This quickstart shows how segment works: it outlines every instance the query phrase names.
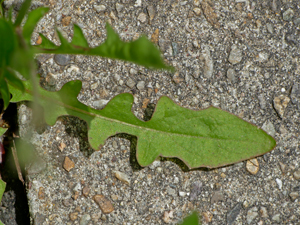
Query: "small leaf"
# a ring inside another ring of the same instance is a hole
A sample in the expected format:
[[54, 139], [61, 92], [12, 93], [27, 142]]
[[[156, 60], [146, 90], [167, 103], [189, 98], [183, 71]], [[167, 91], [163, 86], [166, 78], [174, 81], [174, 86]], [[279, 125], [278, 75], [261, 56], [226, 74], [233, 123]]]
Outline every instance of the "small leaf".
[[[2, 136], [7, 130], [7, 128], [0, 127], [0, 136]], [[0, 152], [0, 154], [1, 154], [1, 153]]]
[[0, 19], [0, 64], [1, 68], [5, 68], [10, 63], [12, 55], [16, 47], [16, 39], [14, 33], [13, 28], [10, 23], [1, 18]]
[[197, 212], [193, 212], [192, 214], [184, 219], [182, 223], [178, 224], [181, 225], [199, 225], [199, 221]]
[[49, 8], [44, 7], [40, 7], [32, 11], [28, 14], [28, 18], [27, 18], [26, 22], [23, 27], [23, 36], [28, 45], [30, 45], [30, 41], [31, 39], [32, 33], [38, 22], [45, 14], [46, 13], [48, 12]]
[[163, 69], [174, 70], [172, 67], [165, 65], [160, 55], [160, 52], [155, 45], [144, 36], [135, 41], [126, 43], [120, 40], [119, 36], [111, 27], [107, 22], [106, 28], [107, 30], [107, 38], [105, 42], [99, 46], [92, 48], [88, 48], [88, 43], [85, 38], [82, 31], [79, 26], [74, 25], [74, 32], [73, 39], [70, 44], [63, 36], [58, 30], [57, 33], [61, 42], [61, 46], [55, 46], [55, 44], [41, 35], [42, 39], [42, 44], [37, 46], [36, 47], [38, 53], [45, 53], [68, 54], [79, 54], [92, 55], [128, 61], [151, 68], [159, 69]]
[[22, 21], [24, 18], [27, 12], [30, 7], [31, 3], [31, 0], [25, 0], [22, 5], [16, 19], [14, 26], [17, 27], [15, 26], [20, 26]]
[[0, 181], [0, 201], [1, 201], [3, 194], [5, 190], [6, 184], [1, 178]]
[[25, 88], [22, 81], [19, 79], [15, 73], [15, 71], [11, 70], [8, 68], [6, 68], [4, 77], [5, 77], [6, 81], [8, 81], [10, 84], [11, 85], [17, 88], [23, 92], [25, 91]]
[[[76, 116], [86, 121], [89, 127], [89, 139], [91, 146], [95, 149], [104, 144], [107, 138], [119, 133], [125, 133], [133, 135], [138, 138], [137, 145], [137, 160], [141, 166], [147, 166], [160, 156], [167, 157], [176, 157], [180, 159], [190, 168], [206, 167], [213, 168], [235, 163], [264, 154], [270, 151], [275, 147], [276, 143], [274, 139], [262, 130], [232, 114], [214, 107], [210, 107], [204, 110], [195, 111], [184, 108], [177, 105], [170, 99], [164, 96], [159, 99], [156, 109], [151, 120], [146, 122], [140, 120], [130, 111], [133, 103], [133, 97], [130, 93], [121, 94], [113, 98], [103, 110], [95, 110], [81, 103], [77, 100], [77, 96], [81, 88], [81, 81], [71, 81], [64, 85], [60, 91], [56, 92], [49, 92], [39, 87], [40, 95], [40, 104], [44, 107], [46, 123], [53, 125], [58, 117], [62, 115], [71, 115]], [[31, 100], [31, 90], [27, 89], [23, 98], [19, 90], [10, 87], [13, 97], [11, 101]]]
[[8, 86], [5, 80], [3, 79], [1, 80], [0, 81], [0, 90], [1, 96], [3, 100], [4, 104], [4, 109], [6, 109], [9, 104], [10, 99], [10, 95]]

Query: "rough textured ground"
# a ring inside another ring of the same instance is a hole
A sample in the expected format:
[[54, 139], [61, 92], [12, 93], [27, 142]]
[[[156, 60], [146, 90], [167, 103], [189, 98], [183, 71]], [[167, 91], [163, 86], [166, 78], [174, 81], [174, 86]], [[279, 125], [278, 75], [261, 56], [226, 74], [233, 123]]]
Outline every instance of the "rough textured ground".
[[[176, 0], [68, 1], [34, 1], [33, 8], [48, 5], [51, 11], [41, 20], [36, 31], [57, 42], [54, 26], [59, 27], [65, 36], [72, 40], [72, 23], [77, 23], [83, 30], [90, 44], [95, 47], [105, 40], [105, 21], [109, 22], [125, 42], [144, 34], [159, 46], [165, 59], [178, 70], [175, 74], [162, 71], [153, 71], [128, 63], [94, 57], [78, 56], [38, 56], [43, 85], [50, 90], [60, 89], [64, 83], [76, 79], [82, 80], [83, 88], [78, 98], [84, 104], [97, 108], [103, 107], [106, 101], [120, 93], [129, 92], [134, 95], [133, 113], [142, 120], [147, 103], [156, 103], [160, 96], [167, 95], [180, 105], [192, 109], [203, 109], [211, 105], [224, 109], [264, 129], [276, 139], [277, 147], [271, 152], [249, 163], [248, 171], [244, 162], [222, 168], [210, 170], [203, 169], [187, 171], [171, 161], [157, 161], [147, 168], [138, 168], [130, 148], [130, 140], [119, 137], [111, 137], [101, 149], [87, 157], [91, 151], [86, 140], [87, 127], [84, 122], [74, 118], [61, 117], [54, 126], [45, 128], [43, 132], [30, 131], [30, 108], [20, 104], [20, 135], [29, 139], [35, 146], [39, 160], [28, 168], [27, 187], [31, 215], [33, 224], [176, 224], [192, 210], [199, 211], [204, 224], [300, 224], [299, 195], [300, 190], [299, 137], [300, 64], [299, 59], [300, 35], [300, 6], [298, 0], [260, 0], [254, 1], [242, 0], [214, 1], [200, 0], [180, 1]], [[111, 213], [105, 214], [92, 198], [96, 195], [104, 195], [103, 206]], [[74, 163], [74, 168], [68, 172], [62, 167], [66, 156]], [[126, 183], [114, 177], [116, 170], [126, 174], [130, 182]], [[38, 35], [34, 34], [33, 42], [38, 41]]]

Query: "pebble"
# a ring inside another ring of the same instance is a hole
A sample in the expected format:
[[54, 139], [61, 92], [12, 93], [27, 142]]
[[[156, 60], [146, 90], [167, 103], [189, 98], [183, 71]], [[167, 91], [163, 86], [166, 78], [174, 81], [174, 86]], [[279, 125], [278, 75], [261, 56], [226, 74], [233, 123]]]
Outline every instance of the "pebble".
[[294, 201], [299, 197], [299, 193], [297, 192], [291, 192], [289, 195], [292, 201]]
[[123, 173], [124, 172], [115, 171], [114, 174], [116, 178], [125, 183], [129, 185], [130, 185], [130, 180], [127, 174]]
[[137, 19], [141, 22], [144, 23], [145, 23], [147, 19], [147, 15], [144, 13], [140, 13]]
[[57, 64], [61, 66], [65, 66], [69, 64], [70, 62], [70, 55], [62, 54], [55, 54], [54, 56], [54, 60]]
[[191, 185], [190, 200], [190, 201], [194, 201], [194, 200], [198, 199], [199, 194], [200, 195], [202, 188], [202, 182], [200, 181], [196, 181]]
[[227, 218], [227, 224], [229, 225], [233, 224], [240, 212], [241, 208], [242, 208], [241, 203], [237, 203], [227, 214], [226, 220]]
[[154, 18], [155, 16], [155, 9], [153, 5], [148, 5], [147, 7], [147, 11], [151, 22]]
[[299, 103], [300, 97], [300, 84], [298, 83], [294, 83], [292, 87], [291, 94], [290, 93], [291, 101], [294, 105], [295, 104]]
[[281, 190], [282, 188], [282, 181], [278, 178], [275, 179], [279, 189]]
[[178, 52], [178, 44], [176, 42], [172, 42], [173, 56], [176, 56]]
[[69, 216], [70, 220], [75, 221], [78, 217], [78, 212], [72, 212], [74, 213], [70, 213]]
[[115, 6], [117, 11], [119, 14], [122, 10], [124, 6], [123, 5], [123, 4], [118, 3], [117, 2]]
[[257, 207], [255, 207], [251, 208], [247, 213], [247, 215], [246, 219], [248, 224], [251, 224], [254, 219], [258, 216], [257, 209], [258, 211]]
[[261, 52], [258, 54], [257, 61], [261, 63], [262, 63], [267, 61], [269, 57], [268, 55], [269, 54], [265, 52]]
[[280, 214], [275, 214], [272, 218], [272, 220], [278, 222], [279, 223], [281, 221], [280, 216]]
[[269, 33], [272, 34], [274, 33], [274, 29], [273, 24], [269, 23], [268, 22], [266, 26]]
[[179, 196], [184, 197], [186, 196], [186, 192], [180, 191], [179, 192]]
[[201, 9], [197, 7], [193, 9], [194, 13], [198, 16], [202, 15], [201, 14]]
[[81, 217], [79, 225], [87, 225], [91, 219], [91, 216], [88, 214], [86, 214]]
[[300, 25], [300, 18], [296, 18], [293, 22], [296, 26]]
[[130, 78], [129, 78], [126, 83], [127, 86], [131, 88], [133, 88], [136, 84], [134, 80]]
[[176, 196], [176, 190], [172, 188], [168, 187], [167, 188], [167, 193], [172, 196]]
[[159, 29], [157, 28], [151, 36], [151, 41], [156, 44], [158, 44], [159, 40]]
[[281, 170], [283, 174], [285, 173], [286, 165], [281, 162], [279, 162], [279, 165]]
[[145, 89], [145, 81], [139, 81], [137, 84], [137, 89], [139, 89], [141, 91]]
[[82, 190], [82, 194], [86, 197], [88, 197], [90, 190], [91, 189], [87, 186], [85, 186]]
[[64, 26], [68, 26], [70, 24], [72, 17], [70, 16], [65, 16], [62, 20], [62, 25]]
[[207, 21], [216, 28], [220, 28], [220, 24], [217, 18], [217, 14], [214, 12], [213, 8], [209, 5], [208, 0], [203, 0], [201, 4], [203, 12]]
[[68, 157], [66, 156], [64, 160], [63, 167], [65, 170], [69, 172], [69, 171], [75, 167], [75, 163]]
[[299, 180], [300, 178], [300, 169], [296, 171], [293, 173], [294, 178], [297, 180]]
[[219, 201], [224, 201], [224, 194], [223, 196], [222, 192], [218, 191], [215, 191], [212, 196], [211, 199], [211, 204], [213, 204]]
[[48, 73], [45, 79], [47, 84], [50, 86], [54, 86], [56, 83], [56, 79], [54, 74], [50, 73]]
[[230, 68], [230, 69], [227, 70], [227, 77], [230, 81], [234, 83], [236, 80], [235, 74], [235, 70]]
[[275, 97], [273, 101], [274, 105], [274, 107], [277, 113], [280, 117], [281, 118], [283, 118], [284, 113], [287, 106], [290, 100], [290, 98], [284, 95], [280, 95], [280, 96]]
[[211, 212], [207, 211], [208, 212], [203, 212], [203, 214], [202, 214], [205, 221], [205, 222], [210, 223], [212, 221], [213, 215]]
[[267, 121], [263, 124], [262, 129], [271, 136], [274, 137], [276, 133], [274, 126], [270, 121]]
[[257, 174], [258, 170], [259, 172], [259, 164], [257, 159], [256, 158], [254, 159], [247, 160], [246, 167], [247, 171], [254, 175]]
[[94, 5], [94, 8], [97, 12], [98, 13], [102, 12], [106, 10], [106, 6], [104, 5]]
[[100, 100], [93, 101], [92, 104], [94, 108], [100, 110], [104, 108], [107, 104], [109, 101], [109, 100], [100, 99]]
[[241, 62], [242, 58], [242, 52], [238, 49], [236, 45], [234, 45], [231, 47], [231, 51], [229, 55], [228, 61], [233, 64], [233, 65], [238, 63]]
[[261, 207], [260, 211], [261, 215], [261, 217], [266, 218], [268, 217], [268, 215], [266, 207]]
[[264, 94], [260, 94], [258, 97], [259, 102], [261, 109], [265, 109], [266, 107], [266, 102]]
[[203, 56], [205, 61], [204, 66], [204, 76], [207, 78], [211, 78], [213, 74], [213, 61], [211, 57], [210, 50], [206, 46]]
[[283, 14], [283, 20], [288, 21], [292, 21], [294, 15], [294, 11], [293, 10], [289, 8], [289, 9], [284, 12], [283, 12], [282, 16]]
[[64, 142], [63, 142], [62, 141], [58, 147], [58, 148], [62, 153], [64, 149], [65, 149], [66, 145]]
[[141, 7], [142, 3], [142, 0], [136, 0], [135, 5], [133, 6], [137, 7]]
[[114, 209], [113, 205], [112, 204], [109, 199], [108, 200], [105, 196], [101, 195], [95, 195], [93, 198], [96, 203], [97, 203], [104, 214], [106, 214], [111, 213]]
[[45, 194], [44, 189], [45, 188], [41, 187], [40, 186], [38, 194], [38, 198], [42, 200], [45, 198]]
[[172, 211], [167, 212], [169, 211], [165, 211], [163, 217], [164, 218], [162, 218], [165, 223], [170, 223], [171, 222], [171, 218], [173, 218], [173, 211], [171, 210]]
[[91, 83], [91, 88], [92, 90], [97, 88], [98, 87], [98, 83], [96, 82], [92, 84]]

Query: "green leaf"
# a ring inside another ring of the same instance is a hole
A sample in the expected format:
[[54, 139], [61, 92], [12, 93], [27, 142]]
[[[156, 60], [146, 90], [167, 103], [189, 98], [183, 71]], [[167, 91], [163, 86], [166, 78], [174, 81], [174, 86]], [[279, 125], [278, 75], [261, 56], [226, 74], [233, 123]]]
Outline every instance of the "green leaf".
[[61, 46], [57, 46], [49, 40], [44, 36], [40, 34], [42, 38], [42, 44], [36, 46], [38, 53], [45, 53], [68, 54], [80, 54], [100, 56], [109, 58], [129, 61], [146, 67], [158, 69], [162, 69], [175, 70], [172, 67], [165, 65], [160, 55], [160, 52], [155, 45], [151, 42], [144, 36], [135, 41], [126, 43], [120, 40], [119, 36], [111, 27], [107, 22], [106, 26], [107, 32], [107, 38], [105, 42], [99, 46], [94, 48], [90, 48], [87, 41], [84, 36], [79, 26], [75, 25], [74, 28], [74, 34], [71, 43], [66, 40], [58, 30], [57, 33], [61, 42]]
[[8, 86], [5, 80], [3, 79], [4, 80], [0, 80], [0, 90], [1, 96], [3, 100], [4, 104], [4, 109], [6, 109], [9, 104], [10, 99], [10, 95]]
[[25, 0], [22, 5], [16, 19], [14, 26], [16, 27], [21, 25], [21, 23], [25, 16], [28, 10], [29, 9], [31, 4], [31, 0]]
[[32, 11], [28, 14], [28, 18], [27, 18], [26, 22], [23, 27], [23, 36], [28, 45], [30, 45], [31, 35], [32, 37], [32, 32], [33, 32], [36, 25], [41, 18], [48, 12], [49, 8], [44, 7], [40, 7]]
[[4, 76], [6, 80], [7, 81], [13, 86], [19, 89], [23, 92], [25, 91], [25, 88], [22, 81], [19, 79], [15, 72], [15, 71], [12, 70], [8, 68], [6, 68], [6, 70], [4, 72]]
[[192, 214], [184, 219], [182, 223], [178, 224], [181, 225], [199, 225], [199, 221], [197, 212], [193, 212]]
[[[89, 141], [92, 147], [96, 149], [104, 144], [107, 138], [119, 133], [125, 133], [137, 136], [137, 160], [141, 166], [147, 166], [160, 156], [167, 157], [176, 157], [180, 159], [190, 168], [206, 167], [213, 168], [235, 163], [264, 154], [270, 151], [275, 147], [276, 143], [274, 139], [256, 126], [249, 123], [230, 113], [214, 107], [210, 107], [204, 110], [194, 111], [176, 105], [172, 100], [165, 96], [160, 98], [157, 104], [156, 109], [151, 120], [146, 122], [140, 120], [130, 111], [133, 103], [133, 97], [130, 93], [121, 94], [112, 99], [103, 110], [95, 110], [81, 103], [77, 100], [77, 96], [81, 89], [81, 81], [71, 81], [64, 85], [60, 91], [56, 92], [49, 92], [39, 87], [40, 97], [40, 104], [44, 107], [45, 119], [48, 124], [53, 125], [58, 117], [62, 115], [71, 115], [76, 116], [86, 121], [89, 127]], [[24, 95], [17, 89], [10, 87], [13, 97], [11, 101], [15, 102], [19, 101], [32, 99], [30, 87], [26, 84], [26, 91]]]
[[10, 63], [12, 55], [16, 47], [16, 38], [14, 34], [13, 28], [11, 24], [2, 18], [0, 18], [0, 63], [0, 68], [5, 68]]
[[7, 130], [7, 128], [0, 127], [0, 136], [2, 136]]
[[[1, 178], [0, 181], [0, 202], [1, 202], [3, 194], [5, 190], [6, 184]], [[5, 225], [1, 222], [0, 220], [0, 225]]]

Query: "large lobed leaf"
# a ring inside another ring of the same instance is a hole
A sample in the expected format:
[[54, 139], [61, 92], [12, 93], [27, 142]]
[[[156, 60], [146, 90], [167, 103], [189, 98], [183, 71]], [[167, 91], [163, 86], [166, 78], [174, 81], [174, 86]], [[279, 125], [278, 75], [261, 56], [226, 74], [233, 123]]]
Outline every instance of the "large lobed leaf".
[[[147, 166], [160, 156], [167, 157], [176, 157], [180, 159], [190, 168], [207, 167], [212, 168], [234, 163], [264, 154], [274, 148], [276, 144], [275, 140], [262, 130], [232, 114], [214, 107], [210, 107], [204, 110], [194, 111], [176, 105], [172, 100], [165, 96], [160, 98], [157, 104], [156, 109], [151, 120], [146, 122], [140, 120], [130, 111], [133, 103], [133, 97], [130, 93], [121, 94], [112, 99], [103, 110], [95, 110], [81, 103], [77, 100], [77, 96], [81, 88], [81, 81], [71, 81], [64, 85], [60, 91], [56, 92], [49, 92], [39, 87], [40, 95], [40, 103], [45, 109], [45, 119], [48, 124], [53, 125], [58, 117], [62, 115], [71, 115], [79, 117], [87, 122], [89, 129], [89, 141], [92, 147], [97, 149], [104, 144], [107, 138], [119, 133], [125, 133], [137, 136], [138, 140], [137, 145], [137, 160], [141, 166]], [[15, 102], [25, 100], [32, 100], [31, 89], [27, 82], [25, 95], [17, 89], [10, 87], [12, 91], [13, 97], [11, 101]]]
[[81, 29], [78, 25], [74, 25], [74, 32], [72, 41], [69, 43], [57, 29], [57, 33], [61, 43], [61, 45], [57, 46], [51, 41], [41, 34], [40, 35], [42, 39], [42, 43], [36, 46], [36, 51], [39, 53], [72, 54], [81, 54], [98, 56], [128, 61], [147, 67], [155, 69], [164, 69], [173, 70], [173, 68], [169, 66], [165, 65], [161, 57], [160, 52], [156, 46], [144, 36], [142, 36], [138, 39], [134, 41], [130, 42], [124, 42], [120, 39], [118, 35], [107, 22], [106, 27], [107, 33], [107, 37], [106, 41], [102, 44], [94, 48], [90, 48], [86, 39], [85, 38]]

